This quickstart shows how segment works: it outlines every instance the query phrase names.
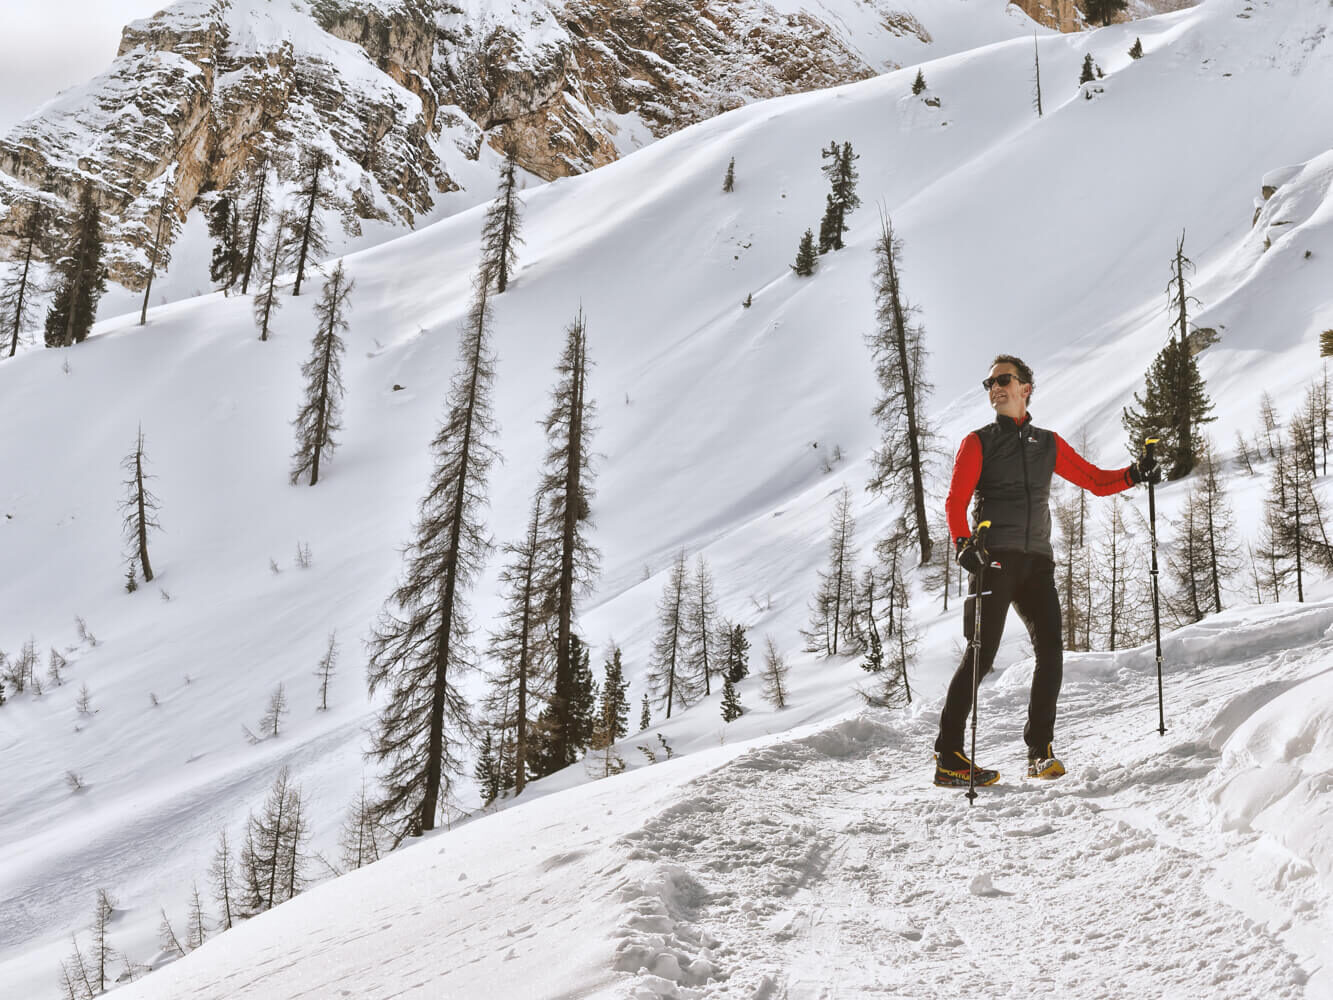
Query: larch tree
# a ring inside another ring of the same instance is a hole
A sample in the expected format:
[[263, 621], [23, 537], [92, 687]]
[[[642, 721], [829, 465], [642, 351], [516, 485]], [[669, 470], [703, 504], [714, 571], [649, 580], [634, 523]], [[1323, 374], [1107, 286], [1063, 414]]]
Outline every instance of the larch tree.
[[1093, 564], [1095, 633], [1100, 647], [1112, 651], [1137, 646], [1152, 635], [1151, 596], [1145, 583], [1149, 578], [1142, 559], [1144, 525], [1136, 510], [1117, 494], [1111, 497], [1099, 539], [1093, 550]]
[[649, 665], [648, 682], [656, 697], [660, 698], [665, 707], [667, 720], [671, 717], [673, 705], [686, 709], [698, 696], [697, 679], [691, 676], [686, 668], [689, 637], [687, 619], [690, 583], [685, 551], [682, 547], [673, 562], [671, 572], [658, 603], [658, 628]]
[[246, 839], [239, 856], [245, 908], [250, 914], [265, 911], [292, 897], [299, 886], [300, 871], [304, 861], [302, 850], [307, 833], [305, 828], [303, 791], [291, 779], [289, 768], [284, 766], [278, 773], [259, 814], [250, 813], [247, 823]]
[[819, 584], [811, 604], [811, 615], [808, 628], [803, 634], [807, 640], [807, 650], [827, 656], [838, 656], [840, 644], [856, 648], [857, 640], [854, 626], [856, 615], [855, 584], [855, 520], [852, 514], [852, 498], [850, 489], [844, 486], [840, 492], [830, 522], [828, 561], [824, 570], [818, 571]]
[[787, 677], [789, 668], [771, 635], [765, 635], [765, 657], [761, 675], [763, 697], [775, 708], [781, 710], [787, 706]]
[[[288, 255], [292, 216], [285, 211], [278, 213], [274, 230], [267, 238], [261, 240], [256, 252], [256, 262], [265, 273], [261, 275], [263, 288], [255, 295], [252, 306], [255, 322], [260, 330], [260, 341], [268, 341], [273, 312], [281, 307], [281, 302], [276, 293], [277, 279], [282, 262]], [[263, 266], [267, 260], [267, 269]]]
[[380, 859], [379, 833], [374, 814], [373, 802], [367, 792], [366, 783], [363, 778], [357, 797], [348, 812], [340, 831], [339, 841], [340, 857], [343, 867], [347, 870], [355, 870]]
[[1175, 522], [1176, 537], [1173, 545], [1168, 548], [1167, 568], [1175, 587], [1166, 603], [1179, 623], [1198, 622], [1206, 615], [1223, 610], [1222, 585], [1240, 569], [1240, 553], [1236, 539], [1235, 520], [1210, 445], [1204, 439], [1201, 449], [1198, 478], [1192, 483], [1182, 512]]
[[[39, 197], [22, 203], [22, 208], [27, 213], [17, 232], [18, 249], [15, 259], [16, 269], [0, 281], [0, 345], [6, 336], [9, 342], [7, 356], [11, 357], [15, 355], [24, 331], [30, 324], [35, 311], [37, 286], [33, 279], [32, 268], [33, 261], [47, 254], [48, 227], [51, 213], [47, 203]], [[11, 206], [11, 213], [20, 210], [20, 205]]]
[[292, 227], [290, 247], [291, 261], [296, 271], [293, 296], [299, 296], [307, 265], [312, 259], [323, 256], [327, 251], [327, 243], [319, 210], [327, 206], [332, 194], [324, 174], [330, 167], [329, 157], [321, 151], [310, 151], [303, 157], [300, 167], [300, 187], [295, 194], [296, 199], [292, 212]]
[[460, 342], [460, 363], [449, 389], [446, 418], [432, 443], [435, 465], [427, 494], [421, 502], [413, 540], [404, 551], [406, 572], [386, 604], [369, 642], [368, 684], [372, 695], [384, 688], [388, 695], [378, 714], [369, 755], [384, 768], [376, 822], [393, 832], [394, 844], [434, 828], [437, 814], [449, 796], [453, 779], [461, 773], [461, 742], [472, 738], [474, 728], [464, 690], [466, 675], [477, 665], [466, 598], [493, 547], [483, 520], [490, 471], [498, 456], [491, 398], [496, 364], [490, 346], [488, 287], [483, 274], [474, 283], [474, 298]]
[[94, 920], [90, 930], [93, 938], [93, 950], [90, 960], [90, 970], [98, 993], [105, 992], [110, 982], [110, 964], [117, 956], [109, 941], [109, 924], [115, 912], [114, 901], [105, 889], [98, 889], [96, 899]]
[[1087, 650], [1083, 638], [1086, 623], [1084, 611], [1087, 601], [1085, 574], [1089, 554], [1080, 539], [1081, 508], [1079, 495], [1084, 491], [1076, 489], [1072, 491], [1052, 491], [1052, 508], [1053, 520], [1059, 531], [1055, 555], [1057, 589], [1060, 595], [1061, 615], [1064, 633], [1063, 648], [1069, 650]]
[[533, 723], [551, 660], [546, 630], [549, 619], [542, 607], [543, 595], [540, 589], [540, 532], [542, 513], [542, 497], [539, 493], [534, 499], [526, 533], [520, 542], [505, 544], [503, 551], [507, 559], [500, 576], [504, 606], [498, 628], [491, 635], [489, 655], [499, 666], [492, 678], [492, 690], [487, 707], [502, 731], [513, 733], [512, 763], [515, 794], [522, 794], [533, 762]]
[[172, 194], [174, 165], [155, 182], [161, 186], [156, 207], [156, 220], [153, 228], [154, 235], [149, 254], [149, 263], [141, 309], [139, 325], [145, 325], [153, 281], [159, 267], [169, 266], [169, 253], [167, 249], [174, 240], [179, 228], [179, 219]]
[[296, 429], [297, 447], [293, 454], [290, 481], [294, 485], [309, 472], [309, 486], [317, 485], [321, 459], [336, 450], [334, 434], [341, 429], [341, 401], [345, 391], [341, 373], [342, 356], [346, 346], [338, 332], [348, 330], [346, 315], [350, 306], [349, 299], [355, 283], [346, 277], [340, 260], [338, 266], [326, 284], [316, 309], [317, 327], [312, 343], [311, 356], [301, 369], [306, 385], [304, 400], [293, 423]]
[[518, 196], [516, 176], [517, 164], [517, 148], [511, 144], [507, 149], [501, 171], [498, 195], [485, 215], [482, 231], [482, 268], [495, 285], [496, 295], [506, 290], [517, 261], [517, 247], [523, 243], [521, 236], [521, 201]]
[[148, 534], [150, 530], [161, 530], [157, 519], [158, 499], [148, 488], [147, 481], [154, 478], [145, 471], [146, 459], [143, 434], [141, 426], [137, 434], [135, 447], [122, 461], [121, 466], [128, 474], [122, 484], [126, 492], [120, 505], [123, 532], [129, 548], [130, 572], [133, 575], [135, 563], [142, 572], [145, 582], [151, 582], [154, 577], [148, 550]]
[[731, 193], [734, 191], [735, 179], [735, 158], [731, 156], [725, 173], [722, 187], [723, 193]]
[[236, 889], [235, 884], [235, 861], [232, 848], [224, 828], [220, 833], [208, 873], [215, 900], [220, 907], [222, 930], [229, 930], [233, 926]]
[[1037, 35], [1034, 30], [1034, 94], [1033, 103], [1039, 118], [1043, 117], [1043, 108], [1039, 48]]
[[102, 262], [103, 252], [100, 211], [91, 185], [85, 184], [81, 189], [70, 236], [65, 253], [56, 260], [53, 271], [54, 289], [46, 318], [44, 339], [47, 347], [66, 347], [83, 341], [90, 331], [96, 316], [97, 304], [106, 287], [106, 272]]
[[269, 162], [267, 157], [262, 155], [257, 169], [251, 172], [251, 182], [247, 195], [248, 229], [241, 272], [241, 294], [248, 294], [248, 287], [253, 270], [257, 262], [260, 228], [266, 209], [266, 202]]
[[711, 571], [703, 554], [699, 553], [696, 558], [692, 584], [689, 588], [684, 612], [688, 631], [687, 668], [696, 686], [702, 678], [704, 696], [711, 695], [711, 677], [718, 669], [720, 654], [716, 633], [717, 603]]
[[926, 355], [922, 327], [913, 321], [916, 311], [903, 294], [901, 279], [902, 242], [894, 233], [890, 219], [883, 217], [880, 237], [876, 245], [876, 331], [867, 337], [881, 394], [871, 412], [880, 430], [880, 444], [873, 456], [873, 472], [868, 488], [900, 505], [913, 538], [919, 546], [921, 565], [929, 565], [932, 551], [926, 496], [926, 479], [931, 433], [925, 418], [927, 402], [933, 387], [925, 378]]
[[192, 886], [191, 895], [188, 906], [188, 913], [186, 945], [189, 949], [193, 950], [202, 946], [206, 939], [208, 929], [207, 924], [207, 918], [204, 912], [202, 898], [196, 881]]
[[339, 651], [336, 639], [336, 630], [331, 630], [328, 637], [326, 650], [317, 667], [314, 675], [319, 679], [320, 701], [318, 711], [328, 711], [328, 692], [331, 679], [335, 672]]
[[591, 587], [596, 577], [600, 555], [588, 538], [591, 521], [591, 501], [594, 495], [591, 444], [596, 407], [586, 394], [588, 370], [586, 323], [581, 308], [566, 332], [566, 342], [557, 366], [557, 383], [553, 391], [551, 407], [542, 424], [548, 443], [541, 484], [544, 501], [540, 549], [543, 554], [539, 575], [544, 613], [550, 616], [555, 639], [553, 681], [549, 705], [551, 713], [550, 749], [552, 761], [564, 766], [577, 760], [573, 727], [575, 666], [571, 651], [576, 603]]

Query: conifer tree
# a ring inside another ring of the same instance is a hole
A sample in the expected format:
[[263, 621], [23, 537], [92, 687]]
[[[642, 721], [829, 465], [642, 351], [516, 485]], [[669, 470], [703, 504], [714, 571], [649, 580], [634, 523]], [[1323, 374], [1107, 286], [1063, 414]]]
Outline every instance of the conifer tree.
[[598, 716], [605, 731], [611, 738], [613, 742], [622, 738], [628, 734], [628, 722], [629, 704], [627, 695], [628, 683], [624, 676], [622, 658], [622, 651], [619, 646], [613, 644], [610, 656], [604, 663], [604, 679], [601, 689], [601, 697], [598, 710]]
[[207, 936], [207, 919], [204, 913], [202, 901], [197, 882], [192, 884], [191, 897], [189, 903], [186, 944], [189, 949], [193, 950], [202, 946]]
[[517, 149], [511, 144], [507, 149], [501, 172], [498, 195], [485, 215], [482, 232], [482, 268], [495, 282], [496, 295], [504, 292], [517, 262], [517, 247], [522, 244], [520, 215], [521, 201], [518, 196], [516, 183]]
[[1136, 37], [1134, 45], [1131, 48], [1128, 53], [1130, 57], [1136, 60], [1142, 58], [1144, 54], [1143, 46], [1139, 37]]
[[320, 703], [318, 711], [327, 711], [328, 690], [330, 681], [335, 672], [339, 649], [336, 640], [336, 630], [331, 630], [328, 637], [326, 650], [317, 667], [314, 675], [320, 680]]
[[491, 398], [495, 362], [489, 345], [488, 288], [483, 274], [474, 285], [474, 299], [460, 343], [460, 366], [450, 386], [447, 417], [431, 445], [436, 463], [428, 491], [420, 506], [414, 541], [404, 550], [405, 575], [387, 602], [369, 643], [368, 677], [371, 694], [386, 688], [389, 697], [379, 711], [370, 755], [385, 767], [383, 795], [376, 808], [376, 822], [393, 833], [395, 847], [405, 837], [433, 829], [438, 811], [461, 768], [459, 739], [469, 738], [474, 729], [464, 692], [464, 678], [475, 662], [466, 596], [492, 547], [482, 520], [489, 470], [498, 456]]
[[689, 636], [687, 655], [687, 668], [696, 686], [702, 678], [704, 696], [711, 696], [711, 675], [717, 671], [720, 658], [716, 633], [717, 605], [711, 572], [704, 555], [700, 552], [696, 558], [692, 584], [688, 589], [685, 617]]
[[317, 485], [321, 459], [336, 450], [334, 434], [341, 429], [341, 401], [345, 391], [341, 374], [342, 355], [346, 346], [338, 331], [348, 330], [347, 314], [350, 294], [356, 285], [344, 273], [343, 265], [341, 260], [326, 284], [316, 309], [317, 329], [312, 341], [311, 357], [300, 369], [306, 381], [305, 398], [293, 423], [297, 432], [297, 448], [293, 454], [290, 480], [293, 486], [308, 472], [310, 486]]
[[1127, 8], [1127, 0], [1085, 0], [1084, 7], [1085, 14], [1089, 22], [1100, 21], [1103, 26], [1111, 24], [1121, 12]]
[[721, 713], [723, 721], [729, 723], [740, 717], [744, 712], [735, 685], [731, 679], [730, 675], [724, 676], [721, 707]]
[[284, 684], [280, 683], [271, 694], [266, 710], [259, 723], [259, 730], [264, 738], [272, 737], [276, 739], [280, 734], [280, 728], [282, 720], [288, 712], [287, 702]]
[[1079, 81], [1080, 86], [1093, 81], [1096, 79], [1094, 64], [1092, 55], [1088, 52], [1085, 56], [1082, 66]]
[[341, 828], [339, 841], [341, 862], [346, 870], [354, 870], [378, 860], [380, 856], [377, 826], [375, 820], [373, 804], [367, 794], [366, 785], [363, 778], [358, 794]]
[[1092, 558], [1096, 586], [1095, 609], [1095, 631], [1102, 648], [1114, 651], [1139, 645], [1151, 635], [1151, 597], [1143, 582], [1149, 578], [1142, 559], [1142, 517], [1133, 522], [1136, 511], [1119, 496], [1112, 496], [1104, 522], [1104, 527]]
[[291, 245], [296, 275], [292, 296], [299, 296], [307, 265], [311, 258], [323, 256], [327, 251], [322, 219], [317, 210], [327, 206], [330, 196], [327, 184], [322, 188], [323, 175], [330, 165], [327, 155], [320, 151], [306, 153], [300, 168], [300, 187], [296, 193], [297, 202], [292, 217]]
[[1088, 553], [1080, 538], [1080, 489], [1075, 489], [1072, 493], [1064, 491], [1053, 497], [1052, 510], [1054, 520], [1059, 529], [1059, 540], [1056, 554], [1056, 582], [1060, 597], [1064, 630], [1063, 648], [1070, 650], [1084, 650], [1088, 648], [1081, 640], [1087, 624], [1083, 612], [1087, 597], [1084, 584]]
[[233, 920], [235, 893], [233, 852], [224, 828], [220, 833], [218, 842], [208, 872], [215, 899], [221, 909], [222, 930], [230, 930], [233, 924]]
[[507, 544], [503, 550], [508, 559], [500, 575], [505, 605], [498, 630], [492, 633], [489, 654], [500, 666], [492, 681], [493, 692], [488, 707], [499, 712], [498, 723], [502, 732], [514, 732], [512, 762], [515, 794], [522, 794], [534, 759], [532, 724], [550, 662], [550, 645], [546, 640], [547, 615], [542, 608], [539, 573], [542, 496], [540, 492], [534, 499], [526, 535], [521, 542]]
[[734, 174], [735, 162], [735, 158], [731, 157], [724, 178], [722, 189], [725, 193], [732, 193], [734, 189], [735, 178]]
[[154, 237], [149, 256], [149, 266], [141, 308], [140, 325], [145, 325], [152, 285], [158, 266], [168, 266], [169, 256], [167, 248], [174, 240], [180, 224], [172, 196], [174, 168], [158, 179], [162, 189], [156, 207], [157, 218], [154, 229]]
[[1240, 567], [1239, 547], [1236, 542], [1234, 517], [1210, 446], [1206, 440], [1202, 444], [1198, 478], [1192, 483], [1181, 515], [1174, 523], [1177, 537], [1168, 549], [1167, 567], [1175, 588], [1166, 601], [1177, 621], [1183, 623], [1200, 621], [1205, 615], [1223, 610], [1221, 587]]
[[160, 908], [161, 921], [159, 925], [159, 944], [162, 951], [173, 952], [179, 957], [184, 957], [186, 951], [176, 934], [164, 907]]
[[208, 211], [208, 231], [214, 242], [210, 263], [210, 280], [228, 295], [240, 276], [244, 266], [244, 258], [241, 246], [242, 226], [239, 203], [235, 191], [223, 191], [213, 201]]
[[[1308, 461], [1301, 457], [1301, 446], [1280, 446], [1273, 472], [1273, 482], [1267, 502], [1266, 520], [1271, 534], [1272, 562], [1281, 564], [1281, 571], [1273, 569], [1274, 586], [1294, 576], [1298, 601], [1304, 601], [1306, 577], [1316, 565], [1333, 572], [1333, 545], [1328, 534], [1329, 514], [1328, 504], [1316, 488], [1315, 477]], [[1300, 436], [1299, 422], [1291, 428], [1293, 438]]]
[[651, 724], [651, 713], [648, 693], [645, 692], [642, 698], [640, 720], [640, 732], [646, 731]]
[[910, 705], [912, 698], [908, 670], [915, 660], [920, 640], [911, 616], [908, 590], [903, 574], [903, 559], [897, 558], [890, 563], [888, 596], [890, 608], [890, 616], [894, 621], [894, 626], [885, 644], [883, 676], [893, 678], [897, 688], [901, 690], [906, 703]]
[[749, 661], [748, 656], [750, 645], [745, 628], [739, 624], [727, 623], [723, 631], [725, 642], [723, 669], [733, 683], [738, 683], [749, 674]]
[[552, 404], [543, 424], [548, 443], [541, 488], [544, 498], [539, 579], [544, 612], [551, 617], [555, 641], [553, 682], [550, 703], [552, 726], [550, 734], [552, 760], [563, 766], [576, 761], [574, 726], [574, 676], [576, 667], [571, 652], [576, 600], [589, 590], [596, 576], [599, 554], [587, 537], [593, 496], [591, 438], [595, 428], [595, 404], [585, 396], [588, 370], [586, 324], [581, 308], [566, 332], [566, 343], [557, 366], [558, 382], [552, 394]]
[[499, 771], [494, 750], [492, 730], [488, 727], [485, 731], [482, 744], [474, 770], [474, 777], [478, 786], [483, 806], [488, 806], [498, 797], [501, 790]]
[[247, 197], [248, 229], [241, 273], [241, 294], [248, 294], [248, 287], [253, 270], [258, 260], [260, 225], [266, 211], [266, 199], [269, 164], [267, 157], [261, 156], [258, 172], [252, 171], [252, 183]]
[[649, 666], [648, 682], [656, 696], [662, 700], [666, 710], [666, 718], [670, 720], [673, 704], [686, 709], [698, 696], [697, 678], [690, 676], [685, 668], [688, 643], [686, 610], [689, 599], [689, 582], [685, 551], [682, 547], [673, 563], [671, 572], [658, 604], [658, 629]]
[[834, 140], [828, 148], [821, 151], [821, 156], [827, 161], [821, 169], [829, 181], [831, 190], [826, 200], [826, 210], [821, 226], [819, 252], [823, 253], [844, 248], [842, 236], [848, 229], [847, 218], [861, 203], [856, 191], [857, 173], [854, 162], [860, 157], [853, 152], [850, 142], [844, 141], [840, 148]]
[[85, 184], [81, 190], [72, 229], [66, 251], [54, 264], [55, 285], [45, 324], [45, 342], [47, 347], [64, 347], [83, 342], [90, 331], [96, 316], [97, 304], [106, 287], [106, 274], [102, 259], [103, 252], [100, 213], [91, 185]]
[[913, 95], [919, 95], [927, 88], [927, 84], [924, 75], [923, 69], [919, 68], [911, 89]]
[[597, 719], [598, 690], [590, 665], [590, 648], [576, 633], [571, 638], [571, 658], [574, 669], [573, 687], [571, 740], [576, 756], [591, 747]]
[[791, 265], [797, 276], [812, 276], [818, 263], [812, 230], [807, 229], [803, 235], [799, 245], [795, 263]]
[[881, 394], [871, 413], [880, 429], [880, 444], [873, 457], [874, 472], [868, 488], [901, 506], [910, 533], [919, 546], [921, 565], [929, 564], [932, 548], [928, 518], [925, 481], [931, 431], [924, 415], [933, 385], [925, 379], [924, 330], [913, 320], [917, 309], [907, 301], [901, 286], [901, 241], [894, 232], [891, 221], [885, 216], [876, 249], [876, 332], [867, 338]]
[[108, 987], [110, 974], [109, 965], [117, 956], [109, 941], [109, 923], [115, 911], [114, 902], [105, 889], [99, 889], [97, 893], [94, 918], [91, 930], [93, 946], [90, 962], [91, 977], [96, 986], [96, 993], [105, 992]]
[[1039, 53], [1038, 38], [1034, 30], [1034, 97], [1033, 102], [1039, 118], [1043, 117], [1043, 106], [1041, 84], [1041, 77]]
[[[24, 330], [30, 325], [35, 308], [37, 287], [32, 279], [31, 264], [36, 257], [46, 255], [47, 231], [51, 213], [44, 200], [34, 199], [25, 204], [27, 214], [17, 234], [19, 248], [15, 259], [16, 269], [6, 278], [0, 280], [0, 346], [7, 335], [9, 343], [7, 356], [14, 357]], [[17, 203], [10, 211], [17, 211]]]
[[818, 571], [819, 585], [811, 605], [811, 616], [808, 630], [803, 633], [807, 640], [807, 650], [827, 656], [838, 656], [840, 640], [844, 646], [855, 646], [853, 623], [855, 619], [855, 522], [852, 512], [851, 490], [845, 485], [840, 492], [830, 523], [829, 554], [826, 569]]
[[289, 254], [289, 240], [291, 217], [287, 212], [280, 212], [277, 217], [275, 229], [266, 239], [260, 242], [256, 251], [255, 263], [264, 271], [264, 260], [268, 262], [266, 273], [262, 276], [263, 286], [253, 301], [253, 313], [256, 324], [260, 329], [260, 341], [268, 341], [273, 312], [281, 307], [281, 302], [276, 293], [277, 278], [282, 261]]
[[146, 582], [151, 582], [154, 577], [147, 546], [149, 529], [161, 529], [156, 514], [159, 504], [158, 498], [145, 485], [153, 477], [145, 472], [144, 436], [140, 426], [135, 447], [122, 461], [121, 466], [129, 475], [123, 482], [125, 497], [120, 505], [123, 532], [130, 551], [130, 579], [134, 580], [134, 564], [141, 568]]
[[291, 780], [289, 769], [284, 766], [277, 775], [259, 815], [251, 813], [248, 819], [246, 838], [240, 856], [245, 908], [252, 913], [270, 909], [294, 895], [299, 885], [300, 872], [305, 860], [302, 850], [305, 835], [303, 815], [304, 806], [302, 789]]
[[765, 638], [765, 660], [761, 676], [763, 697], [775, 708], [780, 710], [787, 706], [787, 683], [788, 665], [780, 653], [772, 636], [768, 634]]

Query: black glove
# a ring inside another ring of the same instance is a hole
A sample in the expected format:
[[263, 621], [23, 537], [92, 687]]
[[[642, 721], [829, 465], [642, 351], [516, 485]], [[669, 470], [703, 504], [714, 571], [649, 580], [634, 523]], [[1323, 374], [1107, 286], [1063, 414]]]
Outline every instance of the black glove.
[[983, 548], [977, 545], [972, 537], [956, 539], [956, 560], [959, 565], [970, 574], [976, 575], [981, 570], [987, 559], [987, 554]]
[[1156, 485], [1162, 481], [1162, 474], [1161, 469], [1154, 456], [1146, 449], [1129, 468], [1129, 477], [1131, 482], [1135, 484], [1151, 483]]

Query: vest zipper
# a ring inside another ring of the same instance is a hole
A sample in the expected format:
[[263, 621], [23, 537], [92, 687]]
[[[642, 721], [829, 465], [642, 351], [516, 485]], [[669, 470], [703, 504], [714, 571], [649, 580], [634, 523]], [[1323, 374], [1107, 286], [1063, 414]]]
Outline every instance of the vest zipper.
[[1026, 460], [1024, 433], [1021, 424], [1018, 428], [1018, 437], [1021, 463], [1023, 471], [1026, 503], [1025, 501], [1025, 534], [1024, 553], [1030, 550], [1031, 510], [1031, 497], [1030, 484]]

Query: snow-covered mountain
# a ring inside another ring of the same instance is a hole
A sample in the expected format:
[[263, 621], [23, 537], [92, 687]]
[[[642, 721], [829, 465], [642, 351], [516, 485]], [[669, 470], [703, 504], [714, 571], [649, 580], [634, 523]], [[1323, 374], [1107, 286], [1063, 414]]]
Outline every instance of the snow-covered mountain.
[[[911, 95], [914, 68], [831, 89], [752, 104], [692, 126], [598, 170], [525, 191], [526, 243], [512, 288], [496, 300], [497, 402], [505, 464], [494, 472], [489, 526], [500, 542], [519, 536], [545, 442], [538, 427], [565, 323], [583, 305], [601, 422], [595, 523], [603, 574], [580, 619], [598, 657], [613, 638], [622, 646], [638, 705], [665, 571], [678, 547], [708, 555], [726, 614], [774, 640], [793, 659], [792, 707], [766, 709], [753, 680], [740, 685], [748, 714], [724, 728], [714, 698], [622, 745], [631, 773], [593, 785], [578, 767], [535, 784], [519, 802], [255, 920], [136, 988], [141, 996], [326, 994], [325, 973], [355, 996], [685, 995], [716, 969], [712, 996], [801, 996], [801, 983], [859, 983], [846, 964], [885, 935], [833, 935], [837, 886], [870, 885], [845, 911], [848, 921], [898, 934], [885, 962], [966, 996], [959, 955], [991, 956], [996, 927], [1094, 927], [1118, 944], [1127, 989], [1160, 973], [1178, 994], [1331, 996], [1314, 944], [1329, 930], [1330, 845], [1318, 822], [1329, 775], [1327, 580], [1314, 590], [1322, 606], [1240, 609], [1169, 639], [1171, 731], [1163, 744], [1153, 730], [1149, 651], [1070, 657], [1065, 730], [1077, 777], [1038, 804], [1012, 786], [964, 814], [964, 800], [924, 789], [932, 715], [956, 657], [958, 619], [920, 594], [919, 710], [857, 719], [859, 666], [798, 653], [834, 493], [852, 486], [865, 550], [896, 513], [861, 492], [876, 435], [868, 415], [876, 391], [862, 338], [873, 322], [872, 253], [880, 205], [905, 243], [905, 284], [927, 330], [936, 427], [946, 446], [988, 418], [975, 384], [997, 350], [1019, 352], [1037, 369], [1036, 420], [1072, 435], [1086, 425], [1091, 458], [1121, 462], [1120, 412], [1167, 333], [1162, 290], [1180, 231], [1196, 263], [1197, 324], [1220, 335], [1199, 359], [1218, 411], [1214, 440], [1254, 433], [1262, 390], [1288, 414], [1316, 369], [1316, 337], [1333, 322], [1324, 273], [1333, 252], [1329, 138], [1308, 126], [1333, 114], [1333, 61], [1324, 0], [1210, 0], [1198, 8], [1087, 33], [1039, 37], [1046, 115], [1032, 111], [1030, 34], [924, 62], [928, 91]], [[270, 343], [257, 342], [247, 299], [206, 295], [104, 322], [77, 348], [27, 351], [0, 365], [6, 476], [0, 487], [0, 647], [64, 650], [67, 682], [1, 707], [0, 995], [51, 996], [71, 932], [87, 923], [97, 886], [118, 897], [113, 943], [136, 962], [153, 958], [160, 906], [178, 922], [223, 828], [236, 835], [284, 762], [309, 793], [314, 849], [328, 853], [362, 777], [367, 704], [358, 646], [392, 584], [424, 483], [477, 256], [480, 213], [474, 209], [344, 260], [355, 281], [342, 444], [316, 489], [287, 486], [290, 427], [313, 323], [307, 298], [285, 298]], [[162, 507], [154, 587], [123, 593], [119, 464], [142, 424]], [[833, 137], [856, 147], [862, 200], [845, 250], [825, 256], [811, 280], [790, 272], [797, 241], [825, 204], [819, 150]], [[999, 660], [1008, 667], [982, 700], [984, 750], [998, 760], [1014, 756], [1025, 655], [1015, 624]], [[1095, 996], [1087, 963], [1111, 942], [1084, 936], [1061, 952], [1081, 979], [1050, 968], [1040, 935], [1003, 943], [1072, 996]], [[294, 706], [284, 735], [252, 747], [244, 737], [281, 681]], [[313, 670], [333, 629], [344, 649], [328, 712], [315, 712]], [[1145, 911], [1119, 905], [1149, 884], [1169, 888], [1179, 908], [1149, 910], [1162, 936], [1136, 929]], [[1261, 476], [1232, 481], [1240, 525], [1252, 533], [1266, 483]], [[680, 759], [651, 768], [633, 747], [661, 731]], [[498, 610], [493, 565], [473, 596], [479, 623]], [[438, 919], [459, 931], [459, 961], [442, 961]], [[955, 914], [963, 904], [993, 907], [990, 931]], [[1075, 82], [1089, 52], [1106, 76], [1080, 89]], [[1044, 890], [1037, 901], [1003, 896], [1030, 878]], [[719, 812], [742, 825], [733, 842], [710, 822]], [[1160, 491], [1164, 514], [1177, 509], [1185, 483]], [[747, 867], [740, 843], [763, 844], [762, 863]], [[736, 192], [719, 190], [729, 158], [736, 157]], [[995, 968], [980, 996], [1011, 990]], [[74, 710], [86, 683], [94, 714]], [[1201, 957], [1181, 964], [1180, 937]]]

